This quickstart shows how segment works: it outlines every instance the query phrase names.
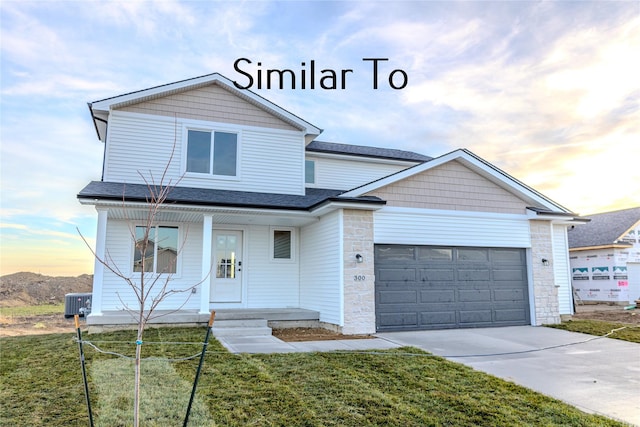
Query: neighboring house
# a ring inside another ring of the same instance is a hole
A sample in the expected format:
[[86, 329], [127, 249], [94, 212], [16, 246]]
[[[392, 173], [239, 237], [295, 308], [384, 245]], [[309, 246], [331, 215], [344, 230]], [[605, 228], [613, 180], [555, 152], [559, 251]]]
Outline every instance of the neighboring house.
[[588, 224], [569, 230], [568, 235], [573, 288], [579, 298], [578, 301], [612, 302], [626, 305], [640, 299], [640, 207], [587, 216], [592, 220]]
[[[78, 195], [80, 203], [95, 206], [98, 213], [96, 252], [136, 280], [133, 233], [144, 221], [148, 189], [142, 176], [159, 179], [167, 163], [170, 181], [180, 180], [161, 209], [155, 229], [163, 248], [179, 248], [175, 264], [167, 261], [172, 257], [147, 254], [157, 260], [150, 274], [164, 274], [165, 268], [173, 268], [170, 285], [179, 290], [198, 284], [195, 294], [179, 294], [165, 300], [159, 309], [178, 311], [164, 321], [206, 321], [210, 310], [298, 309], [315, 313], [321, 325], [350, 335], [383, 331], [558, 323], [561, 315], [572, 311], [566, 227], [583, 222], [575, 214], [463, 148], [434, 158], [406, 151], [316, 141], [321, 129], [248, 90], [238, 90], [231, 81], [217, 73], [92, 102], [88, 105], [100, 140], [105, 144], [102, 180], [89, 183]], [[135, 306], [132, 290], [100, 263], [96, 261], [90, 326], [113, 324], [126, 302]]]

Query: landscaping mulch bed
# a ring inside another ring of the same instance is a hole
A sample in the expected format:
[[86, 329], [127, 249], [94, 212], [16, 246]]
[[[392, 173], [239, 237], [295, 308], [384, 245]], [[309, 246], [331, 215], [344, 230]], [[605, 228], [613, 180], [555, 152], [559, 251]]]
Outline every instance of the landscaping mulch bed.
[[283, 341], [290, 342], [317, 341], [348, 339], [368, 339], [375, 338], [371, 335], [343, 335], [339, 333], [320, 328], [287, 328], [285, 329], [273, 329], [272, 334]]
[[640, 309], [625, 310], [622, 306], [595, 305], [591, 306], [576, 306], [577, 314], [572, 315], [572, 319], [587, 320], [597, 320], [611, 322], [627, 323], [629, 324], [640, 325]]

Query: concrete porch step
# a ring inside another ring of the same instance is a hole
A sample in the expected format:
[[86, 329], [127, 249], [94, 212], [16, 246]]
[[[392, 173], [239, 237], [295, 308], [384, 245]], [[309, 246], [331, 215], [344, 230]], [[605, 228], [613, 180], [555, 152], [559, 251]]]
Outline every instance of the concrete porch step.
[[222, 320], [258, 319], [265, 319], [269, 321], [292, 321], [319, 320], [319, 312], [311, 310], [291, 308], [271, 308], [269, 309], [213, 309], [216, 313], [215, 321]]
[[216, 337], [230, 337], [253, 336], [271, 336], [272, 330], [268, 325], [268, 321], [265, 319], [223, 319], [221, 320], [215, 320], [211, 329], [211, 333]]

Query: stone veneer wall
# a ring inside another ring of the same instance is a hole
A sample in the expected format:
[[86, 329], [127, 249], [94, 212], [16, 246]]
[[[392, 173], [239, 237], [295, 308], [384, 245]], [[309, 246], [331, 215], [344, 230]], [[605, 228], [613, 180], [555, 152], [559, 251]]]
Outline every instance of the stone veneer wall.
[[[343, 210], [343, 242], [344, 294], [344, 325], [342, 329], [342, 334], [370, 334], [376, 332], [375, 323], [375, 288], [373, 230], [373, 211]], [[364, 257], [362, 263], [356, 263], [356, 254], [360, 254]]]
[[[529, 297], [535, 303], [535, 317], [536, 325], [560, 323], [559, 305], [558, 298], [558, 290], [555, 285], [554, 275], [553, 260], [552, 225], [550, 221], [530, 220], [531, 239], [531, 243], [533, 286], [533, 294]], [[542, 263], [543, 258], [549, 260], [549, 265], [545, 267]]]

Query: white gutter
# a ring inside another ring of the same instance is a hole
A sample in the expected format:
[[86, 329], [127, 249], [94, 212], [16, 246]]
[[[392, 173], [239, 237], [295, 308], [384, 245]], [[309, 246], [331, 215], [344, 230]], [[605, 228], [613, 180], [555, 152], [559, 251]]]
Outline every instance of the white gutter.
[[[252, 208], [221, 206], [208, 206], [170, 203], [162, 204], [162, 210], [167, 211], [184, 211], [208, 213], [220, 213], [244, 215], [286, 216], [319, 220], [319, 217], [338, 209], [379, 210], [385, 205], [374, 203], [362, 203], [331, 201], [311, 210], [306, 210]], [[148, 209], [148, 203], [144, 202], [133, 202], [127, 201], [105, 200], [93, 198], [79, 198], [79, 203], [83, 205], [93, 205], [97, 207], [112, 207], [134, 209]]]

